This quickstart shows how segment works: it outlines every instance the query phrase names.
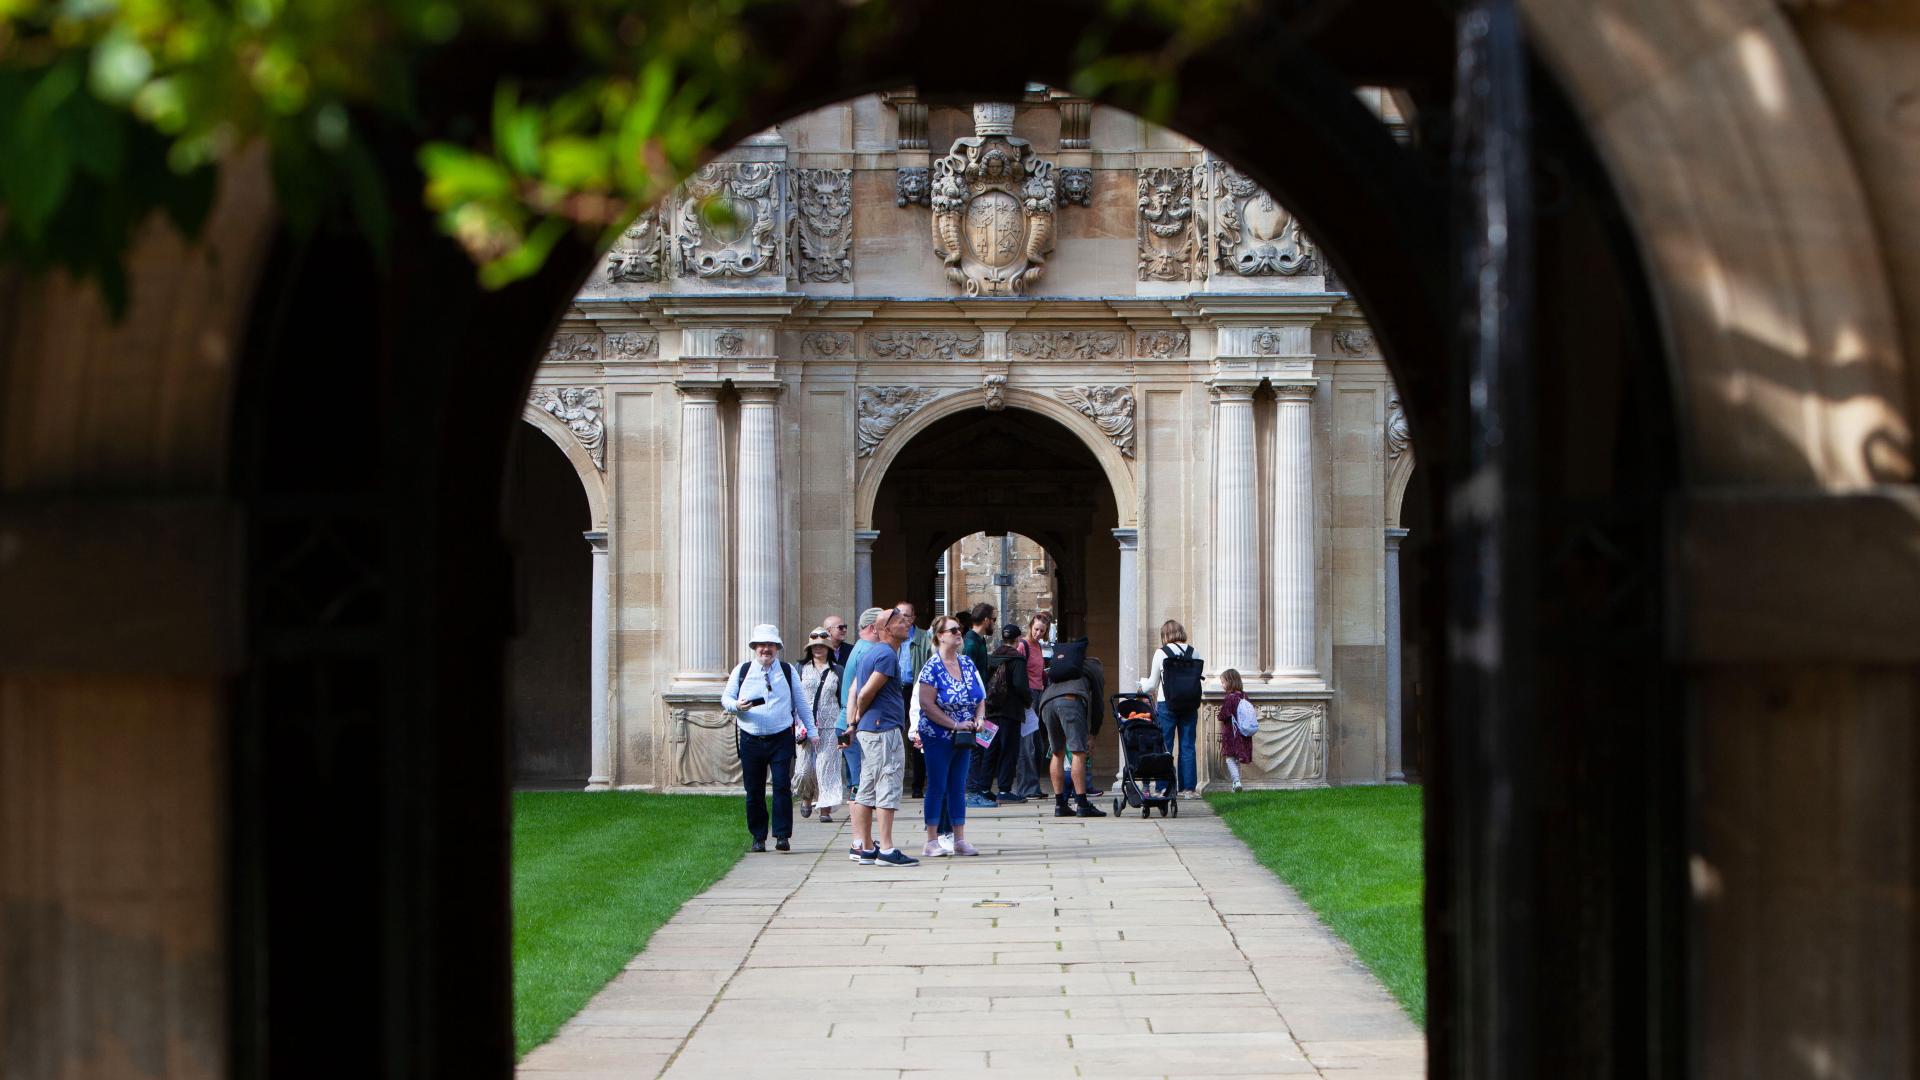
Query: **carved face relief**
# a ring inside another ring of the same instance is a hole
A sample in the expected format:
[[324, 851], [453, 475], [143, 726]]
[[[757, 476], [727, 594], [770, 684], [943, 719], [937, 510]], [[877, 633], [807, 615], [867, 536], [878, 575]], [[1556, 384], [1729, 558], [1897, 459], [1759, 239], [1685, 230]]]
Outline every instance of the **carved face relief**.
[[1138, 278], [1144, 281], [1186, 281], [1198, 278], [1201, 259], [1199, 234], [1194, 211], [1193, 171], [1185, 168], [1153, 168], [1138, 170]]
[[655, 282], [661, 280], [662, 234], [657, 208], [650, 208], [640, 214], [624, 232], [607, 257], [607, 279], [614, 283], [639, 282]]
[[811, 282], [847, 282], [852, 280], [850, 251], [852, 224], [851, 169], [798, 169], [793, 172], [797, 215], [795, 229], [800, 279]]
[[901, 167], [896, 170], [896, 206], [904, 207], [910, 204], [929, 205], [931, 181], [928, 167]]
[[1077, 204], [1081, 206], [1090, 206], [1093, 177], [1092, 169], [1087, 168], [1065, 168], [1057, 170], [1059, 189], [1059, 205]]

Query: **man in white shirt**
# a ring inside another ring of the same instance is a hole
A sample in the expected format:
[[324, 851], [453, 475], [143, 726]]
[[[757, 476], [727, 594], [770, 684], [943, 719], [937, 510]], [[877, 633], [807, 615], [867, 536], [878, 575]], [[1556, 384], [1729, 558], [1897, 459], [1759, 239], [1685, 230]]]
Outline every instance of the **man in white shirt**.
[[[777, 851], [790, 852], [793, 819], [791, 781], [797, 743], [813, 738], [812, 719], [803, 707], [796, 672], [779, 658], [783, 643], [776, 628], [768, 623], [754, 627], [749, 646], [755, 657], [736, 667], [721, 697], [722, 708], [735, 717], [749, 831], [753, 838], [752, 851], [764, 853], [770, 827]], [[766, 800], [769, 781], [772, 787], [772, 813], [770, 822]]]

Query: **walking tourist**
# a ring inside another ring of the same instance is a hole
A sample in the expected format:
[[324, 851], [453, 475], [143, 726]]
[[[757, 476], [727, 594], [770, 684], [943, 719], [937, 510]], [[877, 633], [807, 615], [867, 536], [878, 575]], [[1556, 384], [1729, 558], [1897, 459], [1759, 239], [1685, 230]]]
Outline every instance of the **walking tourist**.
[[822, 622], [822, 627], [826, 630], [832, 651], [834, 665], [844, 671], [849, 660], [853, 644], [848, 640], [849, 634], [848, 623], [838, 615], [828, 615]]
[[839, 689], [843, 672], [833, 658], [834, 644], [830, 633], [823, 625], [810, 633], [806, 661], [801, 670], [801, 692], [812, 720], [813, 735], [808, 744], [806, 758], [814, 778], [815, 800], [822, 824], [833, 824], [832, 811], [844, 799], [844, 779], [837, 725], [839, 714]]
[[[1040, 716], [1047, 735], [1050, 753], [1050, 777], [1056, 805], [1053, 816], [1103, 817], [1108, 816], [1089, 800], [1087, 792], [1087, 755], [1091, 742], [1094, 712], [1104, 700], [1104, 670], [1099, 660], [1088, 657], [1078, 671], [1054, 670], [1049, 675], [1050, 684], [1040, 697]], [[1069, 771], [1065, 766], [1068, 752], [1073, 754], [1070, 772], [1071, 792], [1066, 785]], [[1069, 793], [1074, 803], [1069, 806]]]
[[988, 719], [998, 727], [998, 732], [986, 754], [985, 791], [995, 794], [999, 803], [1023, 803], [1028, 800], [1013, 789], [1023, 744], [1022, 726], [1034, 695], [1030, 691], [1027, 661], [1019, 647], [1023, 633], [1018, 626], [1010, 624], [1001, 629], [1001, 643], [989, 656], [989, 665], [986, 669]]
[[[783, 645], [777, 629], [768, 623], [755, 626], [747, 646], [755, 655], [735, 669], [722, 694], [722, 708], [735, 717], [743, 783], [746, 799], [746, 818], [754, 852], [764, 852], [770, 829], [780, 852], [791, 851], [792, 815], [791, 779], [797, 745], [813, 737], [812, 719], [804, 713], [798, 678], [792, 666], [778, 658]], [[772, 813], [769, 821], [767, 801], [769, 779], [772, 787]]]
[[969, 765], [976, 752], [977, 736], [985, 727], [985, 689], [973, 660], [961, 654], [961, 641], [966, 629], [960, 618], [945, 616], [935, 620], [936, 653], [920, 672], [917, 682], [922, 718], [919, 731], [924, 745], [927, 769], [926, 796], [923, 808], [927, 836], [923, 857], [947, 854], [938, 840], [942, 815], [951, 825], [954, 855], [973, 856], [979, 851], [965, 839], [965, 789]]
[[[994, 606], [982, 602], [961, 615], [967, 627], [960, 652], [973, 662], [983, 681], [989, 669], [988, 659], [995, 616]], [[966, 778], [966, 803], [969, 807], [990, 808], [998, 804], [989, 774], [987, 753], [976, 751], [970, 755]]]
[[1176, 774], [1181, 797], [1196, 797], [1197, 773], [1195, 740], [1197, 732], [1197, 719], [1202, 697], [1201, 672], [1203, 663], [1188, 643], [1185, 629], [1177, 620], [1167, 619], [1160, 628], [1161, 646], [1154, 654], [1149, 675], [1141, 680], [1140, 691], [1156, 695], [1155, 719], [1170, 754], [1177, 754]]
[[1221, 672], [1219, 677], [1225, 694], [1218, 716], [1220, 746], [1233, 791], [1238, 792], [1242, 789], [1239, 765], [1252, 762], [1252, 748], [1251, 737], [1258, 729], [1258, 716], [1246, 696], [1241, 675], [1236, 669], [1229, 668]]
[[842, 749], [842, 757], [846, 770], [848, 792], [858, 788], [861, 766], [860, 747], [849, 722], [849, 701], [854, 665], [865, 651], [887, 647], [879, 641], [877, 623], [886, 611], [877, 607], [864, 610], [859, 618], [858, 637], [849, 653], [848, 663], [842, 665], [839, 692], [839, 713], [836, 730]]
[[[897, 647], [900, 668], [899, 689], [904, 702], [911, 706], [915, 678], [933, 652], [934, 644], [927, 630], [916, 625], [917, 615], [913, 603], [903, 600], [895, 604], [895, 610], [904, 616], [908, 635]], [[924, 765], [923, 754], [917, 743], [907, 747], [908, 789], [913, 797], [922, 797], [924, 785]]]
[[893, 841], [893, 826], [905, 776], [905, 699], [898, 687], [902, 681], [897, 650], [913, 627], [898, 611], [889, 611], [876, 620], [876, 647], [858, 656], [848, 677], [854, 688], [850, 696], [849, 717], [862, 751], [860, 780], [851, 813], [855, 843], [848, 856], [863, 865], [915, 866], [919, 861], [899, 851]]
[[1016, 773], [1014, 791], [1025, 798], [1037, 798], [1043, 795], [1041, 779], [1047, 772], [1047, 743], [1038, 715], [1039, 698], [1046, 686], [1046, 644], [1051, 635], [1052, 617], [1049, 612], [1041, 611], [1032, 616], [1028, 625], [1028, 635], [1018, 646], [1027, 663], [1029, 700], [1021, 726], [1022, 750]]

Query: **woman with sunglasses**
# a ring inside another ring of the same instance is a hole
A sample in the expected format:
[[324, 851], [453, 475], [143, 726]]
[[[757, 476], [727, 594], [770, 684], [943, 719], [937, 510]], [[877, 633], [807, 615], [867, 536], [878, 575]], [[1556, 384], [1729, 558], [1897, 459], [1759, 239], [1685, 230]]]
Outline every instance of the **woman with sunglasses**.
[[803, 708], [810, 708], [816, 736], [807, 744], [795, 773], [795, 786], [799, 790], [803, 774], [811, 777], [815, 798], [803, 805], [802, 815], [806, 816], [817, 806], [821, 823], [833, 824], [832, 810], [846, 797], [840, 746], [835, 728], [839, 715], [839, 692], [842, 670], [834, 661], [834, 643], [828, 630], [817, 626], [809, 635], [806, 661], [801, 668], [800, 680]]
[[[923, 857], [936, 857], [947, 853], [938, 840], [938, 826], [944, 814], [954, 833], [954, 855], [973, 856], [980, 852], [965, 839], [965, 788], [976, 734], [985, 728], [985, 689], [973, 661], [961, 654], [965, 626], [958, 618], [944, 616], [935, 621], [935, 653], [920, 671], [916, 689], [923, 714], [920, 728], [927, 769], [923, 814], [928, 834]], [[958, 734], [963, 745], [955, 745]]]

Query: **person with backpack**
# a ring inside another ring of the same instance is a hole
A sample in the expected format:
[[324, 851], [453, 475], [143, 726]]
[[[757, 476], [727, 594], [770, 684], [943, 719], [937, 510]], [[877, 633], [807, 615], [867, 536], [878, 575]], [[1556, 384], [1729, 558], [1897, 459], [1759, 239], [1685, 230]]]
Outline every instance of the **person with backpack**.
[[1258, 715], [1246, 696], [1242, 678], [1237, 669], [1228, 668], [1222, 671], [1219, 676], [1225, 696], [1221, 704], [1217, 719], [1222, 756], [1234, 793], [1242, 790], [1239, 766], [1253, 760], [1252, 736], [1258, 732]]
[[1196, 736], [1198, 712], [1203, 697], [1202, 674], [1204, 663], [1188, 642], [1185, 628], [1177, 620], [1167, 619], [1161, 627], [1161, 647], [1154, 654], [1149, 675], [1140, 682], [1141, 692], [1156, 695], [1155, 719], [1165, 741], [1168, 753], [1176, 755], [1176, 772], [1180, 798], [1197, 798]]
[[989, 720], [997, 726], [998, 732], [986, 753], [983, 782], [984, 793], [996, 796], [998, 803], [1025, 803], [1027, 798], [1013, 790], [1023, 742], [1022, 725], [1032, 698], [1028, 676], [1026, 655], [1018, 648], [1022, 634], [1019, 627], [1010, 623], [1001, 630], [1001, 643], [988, 656], [986, 706]]
[[[755, 626], [748, 644], [755, 657], [736, 667], [721, 697], [722, 708], [736, 719], [738, 750], [746, 799], [746, 817], [754, 852], [764, 852], [770, 828], [778, 851], [790, 852], [793, 814], [791, 780], [797, 745], [814, 739], [813, 718], [807, 715], [796, 669], [779, 658], [783, 644], [777, 629], [768, 623]], [[770, 779], [772, 787], [772, 812], [770, 821], [766, 794]]]
[[[1100, 709], [1104, 708], [1104, 669], [1097, 659], [1085, 656], [1086, 641], [1082, 639], [1058, 647], [1048, 673], [1049, 686], [1040, 697], [1040, 714], [1051, 752], [1049, 769], [1055, 800], [1054, 816], [1091, 818], [1108, 816], [1090, 801], [1087, 786], [1087, 758], [1092, 736], [1098, 732]], [[1070, 767], [1066, 760], [1070, 752], [1073, 756]]]

